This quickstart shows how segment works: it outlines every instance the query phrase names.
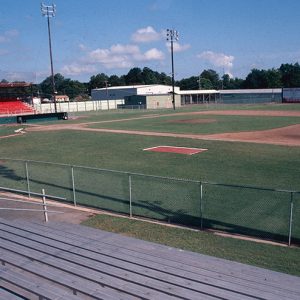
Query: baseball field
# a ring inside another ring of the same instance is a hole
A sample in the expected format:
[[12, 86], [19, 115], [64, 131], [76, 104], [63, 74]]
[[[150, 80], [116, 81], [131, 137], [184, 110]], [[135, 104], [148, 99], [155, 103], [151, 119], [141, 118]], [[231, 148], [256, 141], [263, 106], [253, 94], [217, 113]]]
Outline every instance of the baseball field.
[[[199, 226], [199, 216], [204, 227], [283, 240], [287, 238], [290, 228], [290, 203], [293, 202], [292, 235], [295, 241], [300, 240], [300, 226], [299, 222], [300, 210], [300, 172], [300, 105], [276, 104], [266, 105], [207, 105], [179, 108], [175, 110], [147, 110], [82, 112], [71, 115], [68, 121], [39, 122], [20, 125], [0, 126], [1, 185], [26, 189], [26, 176], [23, 163], [6, 160], [6, 158], [39, 161], [125, 172], [120, 173], [81, 168], [75, 168], [76, 196], [77, 203], [94, 206], [123, 213], [128, 213], [128, 178], [124, 174], [141, 174], [157, 176], [153, 177], [132, 175], [133, 190], [132, 194], [134, 214], [171, 222], [189, 224]], [[31, 162], [29, 166], [31, 191], [39, 191], [42, 186], [51, 192], [72, 201], [72, 187], [70, 181], [70, 167], [59, 165], [48, 165]], [[206, 149], [192, 155], [169, 151], [145, 151], [160, 146]], [[192, 180], [191, 182], [175, 181], [161, 177]], [[14, 132], [22, 128], [21, 132]]]

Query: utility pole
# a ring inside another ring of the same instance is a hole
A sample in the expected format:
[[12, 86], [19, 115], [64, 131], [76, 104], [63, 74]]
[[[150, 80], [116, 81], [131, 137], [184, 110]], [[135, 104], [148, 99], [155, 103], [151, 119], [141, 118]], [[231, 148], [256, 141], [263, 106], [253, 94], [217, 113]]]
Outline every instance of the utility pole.
[[198, 81], [197, 79], [199, 86], [199, 90], [201, 90], [201, 78], [202, 80], [201, 75], [200, 73], [199, 77]]
[[42, 3], [41, 4], [41, 11], [43, 16], [47, 17], [48, 31], [49, 46], [50, 58], [51, 69], [52, 93], [54, 104], [55, 109], [55, 113], [57, 113], [56, 96], [57, 93], [55, 87], [54, 75], [53, 66], [52, 51], [51, 38], [50, 21], [50, 17], [54, 17], [56, 12], [56, 5], [54, 4], [50, 5], [46, 5]]
[[174, 78], [174, 66], [173, 49], [173, 45], [174, 41], [178, 41], [178, 33], [176, 30], [172, 29], [167, 29], [167, 41], [170, 41], [171, 45], [171, 54], [172, 72], [172, 98], [173, 108], [175, 111], [175, 96], [174, 87], [175, 83]]
[[107, 80], [104, 81], [106, 89], [107, 104], [108, 110], [110, 109], [109, 106], [108, 91], [108, 86], [111, 86], [109, 85]]

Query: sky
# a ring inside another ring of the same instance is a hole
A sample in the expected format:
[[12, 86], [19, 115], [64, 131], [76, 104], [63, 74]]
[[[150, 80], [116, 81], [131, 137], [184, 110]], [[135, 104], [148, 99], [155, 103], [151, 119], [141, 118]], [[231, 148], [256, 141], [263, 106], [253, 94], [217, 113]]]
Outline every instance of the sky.
[[[300, 62], [300, 0], [116, 0], [58, 0], [48, 1], [44, 0], [45, 5], [56, 4], [56, 14], [50, 21], [54, 73], [61, 73], [64, 77], [83, 82], [89, 82], [91, 76], [101, 73], [120, 76], [128, 73], [131, 68], [137, 67], [142, 68], [147, 67], [171, 76], [171, 58], [170, 43], [166, 39], [166, 29], [177, 30], [179, 39], [174, 44], [174, 70], [175, 80], [199, 75], [204, 69], [213, 69], [221, 76], [226, 73], [233, 77], [245, 78], [252, 68], [261, 69], [279, 68], [282, 63], [293, 63]], [[41, 15], [41, 0], [0, 0], [0, 79], [29, 81], [39, 83], [51, 74], [48, 37], [47, 18]]]

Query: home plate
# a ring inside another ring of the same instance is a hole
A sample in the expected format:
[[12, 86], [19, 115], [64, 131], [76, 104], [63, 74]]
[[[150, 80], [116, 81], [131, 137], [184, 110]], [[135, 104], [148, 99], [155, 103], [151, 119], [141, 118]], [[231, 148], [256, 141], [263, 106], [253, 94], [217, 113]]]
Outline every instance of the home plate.
[[179, 147], [169, 146], [157, 146], [152, 148], [142, 149], [145, 151], [159, 152], [172, 153], [182, 154], [191, 155], [199, 153], [207, 150], [208, 149], [196, 148]]

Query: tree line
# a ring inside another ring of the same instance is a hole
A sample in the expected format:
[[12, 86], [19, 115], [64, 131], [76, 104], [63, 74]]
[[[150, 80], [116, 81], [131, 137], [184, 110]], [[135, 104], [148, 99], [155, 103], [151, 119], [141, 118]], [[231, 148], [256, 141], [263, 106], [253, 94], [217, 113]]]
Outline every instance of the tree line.
[[[227, 73], [220, 77], [218, 73], [211, 69], [205, 70], [197, 76], [193, 76], [176, 81], [175, 85], [180, 87], [181, 90], [212, 89], [256, 89], [271, 88], [294, 87], [300, 87], [300, 66], [298, 62], [294, 64], [283, 64], [277, 69], [274, 68], [265, 70], [252, 69], [245, 79], [237, 78], [231, 78]], [[171, 85], [171, 77], [162, 72], [162, 74], [147, 67], [142, 68], [134, 67], [125, 75], [118, 76], [114, 75], [109, 76], [104, 73], [100, 73], [96, 75], [91, 76], [90, 81], [86, 83], [81, 82], [67, 78], [58, 73], [54, 75], [55, 87], [57, 94], [68, 95], [70, 99], [79, 100], [83, 100], [88, 99], [92, 89], [114, 86], [139, 85], [158, 84]], [[39, 84], [33, 86], [31, 92], [36, 96], [40, 95], [42, 97], [50, 98], [52, 94], [51, 76], [49, 76]], [[7, 82], [4, 78], [1, 82]]]

